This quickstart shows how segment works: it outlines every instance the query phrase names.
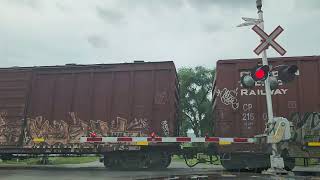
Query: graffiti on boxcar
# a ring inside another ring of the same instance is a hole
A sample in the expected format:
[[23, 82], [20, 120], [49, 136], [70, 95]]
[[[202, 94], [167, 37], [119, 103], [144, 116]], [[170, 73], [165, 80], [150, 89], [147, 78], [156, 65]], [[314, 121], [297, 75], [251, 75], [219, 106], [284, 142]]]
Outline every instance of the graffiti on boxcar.
[[129, 130], [135, 130], [148, 129], [148, 125], [147, 120], [146, 118], [134, 118], [134, 120], [130, 122], [127, 128]]
[[[142, 131], [146, 131], [148, 128], [148, 118], [134, 118], [129, 124], [127, 119], [120, 117], [116, 117], [116, 119], [112, 120], [109, 125], [107, 121], [97, 120], [81, 120], [79, 116], [74, 112], [69, 112], [66, 120], [54, 120], [50, 121], [43, 116], [37, 116], [34, 118], [27, 118], [27, 127], [25, 138], [27, 145], [33, 145], [34, 143], [32, 140], [39, 138], [44, 138], [46, 144], [50, 145], [61, 144], [70, 144], [79, 143], [79, 139], [83, 136], [87, 136], [90, 132], [94, 131], [99, 136], [138, 136], [145, 135]], [[0, 123], [1, 125], [1, 118]]]
[[0, 112], [0, 126], [4, 126], [6, 123], [7, 113], [5, 112]]
[[6, 143], [7, 141], [6, 134], [8, 130], [6, 121], [7, 117], [7, 113], [5, 112], [0, 112], [0, 143], [3, 144], [1, 143]]
[[309, 113], [302, 114], [298, 113], [293, 113], [291, 117], [291, 121], [295, 123], [296, 127], [299, 128], [306, 127], [307, 129], [314, 130], [320, 130], [320, 112], [313, 112]]
[[164, 136], [169, 136], [169, 129], [168, 122], [165, 120], [161, 122], [161, 127], [164, 134]]
[[168, 96], [166, 91], [164, 91], [156, 93], [155, 100], [155, 104], [162, 105], [167, 103]]
[[8, 113], [6, 112], [0, 112], [0, 144], [4, 144], [8, 145], [11, 144], [15, 144], [18, 142], [20, 134], [21, 134], [21, 126], [13, 124], [11, 123], [10, 125], [8, 118]]
[[107, 136], [109, 131], [108, 123], [104, 121], [100, 120], [96, 120], [96, 121], [91, 120], [91, 127], [95, 127], [92, 129], [96, 129], [94, 130], [99, 134], [103, 136]]
[[49, 130], [49, 120], [42, 116], [38, 116], [33, 119], [27, 119], [27, 122], [30, 134], [33, 137], [47, 137]]
[[233, 89], [235, 90], [230, 90], [226, 88], [222, 89], [224, 90], [219, 90], [218, 88], [217, 93], [216, 91], [218, 97], [220, 97], [222, 103], [228, 106], [231, 105], [232, 109], [234, 109], [235, 110], [239, 108], [239, 103], [237, 98], [238, 92], [237, 93], [238, 89], [239, 88]]
[[111, 131], [125, 131], [127, 126], [127, 119], [120, 117], [116, 117], [116, 120], [113, 119], [111, 122]]
[[111, 121], [111, 126], [110, 135], [113, 136], [145, 136], [144, 131], [148, 130], [149, 125], [148, 124], [148, 119], [146, 118], [135, 118], [130, 122], [128, 124], [128, 120], [126, 118], [118, 117], [117, 116], [116, 120]]
[[320, 139], [320, 112], [313, 112], [301, 114], [302, 113], [295, 112], [297, 113], [293, 113], [289, 119], [292, 123], [293, 122], [295, 129], [295, 140], [299, 141], [306, 140], [312, 140], [319, 141]]
[[47, 142], [49, 144], [53, 144], [58, 143], [67, 144], [68, 142], [69, 132], [68, 128], [69, 128], [67, 123], [65, 121], [61, 120], [53, 120], [52, 124], [53, 125], [49, 126], [49, 130], [46, 143]]
[[87, 133], [89, 129], [89, 125], [85, 122], [80, 119], [75, 112], [69, 112], [68, 114], [68, 118], [71, 120], [72, 124], [70, 125], [68, 129], [69, 139], [69, 143], [77, 143], [79, 140], [81, 136], [85, 136]]
[[[65, 121], [61, 120], [53, 120], [52, 125], [50, 125], [49, 120], [42, 116], [38, 116], [33, 119], [29, 118], [27, 121], [28, 134], [32, 137], [26, 139], [44, 138], [46, 139], [46, 143], [50, 145], [52, 145], [58, 143], [66, 144], [68, 141], [69, 132], [68, 129], [68, 125]], [[26, 143], [31, 143], [31, 141], [30, 141]]]

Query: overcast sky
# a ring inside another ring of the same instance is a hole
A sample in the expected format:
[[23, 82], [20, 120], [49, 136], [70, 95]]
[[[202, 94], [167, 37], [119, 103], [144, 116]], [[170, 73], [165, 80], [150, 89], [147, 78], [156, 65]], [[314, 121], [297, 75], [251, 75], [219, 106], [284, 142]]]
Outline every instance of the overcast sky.
[[[257, 11], [255, 5], [255, 0], [0, 0], [0, 67], [17, 66], [52, 65], [71, 63], [83, 64], [131, 62], [135, 60], [154, 61], [173, 60], [178, 67], [203, 65], [209, 67], [214, 67], [217, 60], [221, 59], [242, 58], [250, 58], [257, 57], [252, 51], [258, 44], [258, 36], [248, 27], [237, 28], [236, 26], [242, 22], [240, 17], [257, 17]], [[284, 29], [283, 33], [275, 40], [287, 50], [286, 56], [320, 55], [320, 0], [263, 0], [263, 6], [266, 32], [270, 33], [276, 26], [281, 25]], [[269, 47], [268, 56], [279, 56], [274, 50]]]

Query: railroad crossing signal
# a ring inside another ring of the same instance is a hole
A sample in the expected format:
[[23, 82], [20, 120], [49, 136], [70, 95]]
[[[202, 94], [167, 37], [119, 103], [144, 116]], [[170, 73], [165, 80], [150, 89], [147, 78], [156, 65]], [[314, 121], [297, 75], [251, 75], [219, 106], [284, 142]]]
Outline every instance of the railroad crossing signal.
[[256, 81], [263, 81], [267, 79], [269, 72], [269, 66], [267, 65], [263, 65], [265, 66], [258, 66], [252, 69], [250, 75], [244, 75], [242, 76], [240, 81], [243, 87], [247, 88], [251, 88], [254, 87]]
[[279, 26], [269, 35], [264, 32], [259, 26], [255, 25], [252, 29], [260, 36], [262, 41], [261, 41], [260, 45], [253, 51], [258, 55], [262, 53], [261, 52], [269, 47], [271, 45], [282, 57], [286, 52], [286, 50], [279, 45], [275, 40], [283, 30], [284, 29], [280, 26]]
[[282, 65], [284, 66], [280, 66], [278, 72], [278, 77], [282, 82], [287, 83], [291, 81], [295, 78], [296, 74], [297, 70], [298, 72], [298, 67], [295, 65]]
[[[278, 80], [280, 80], [284, 83], [288, 83], [294, 79], [299, 68], [295, 65], [281, 65], [274, 67], [272, 70], [278, 69], [278, 77], [272, 76], [269, 77], [269, 81], [270, 89], [273, 90], [277, 88], [278, 88]], [[251, 70], [250, 74], [246, 74], [241, 77], [240, 81], [243, 87], [246, 88], [252, 88], [255, 86], [255, 82], [258, 81], [262, 81], [266, 80], [269, 75], [271, 70], [270, 70], [268, 65], [264, 65], [262, 66], [257, 66]]]
[[251, 88], [255, 86], [255, 82], [253, 78], [252, 79], [251, 75], [243, 75], [240, 80], [241, 83], [244, 88]]

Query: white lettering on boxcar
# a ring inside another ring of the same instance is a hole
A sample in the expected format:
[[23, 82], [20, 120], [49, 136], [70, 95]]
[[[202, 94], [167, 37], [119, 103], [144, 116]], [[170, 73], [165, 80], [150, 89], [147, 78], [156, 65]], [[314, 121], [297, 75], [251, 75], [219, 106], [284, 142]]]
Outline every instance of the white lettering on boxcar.
[[[265, 95], [266, 94], [264, 89], [255, 89], [257, 90], [251, 89], [241, 89], [240, 91], [240, 95], [243, 96], [261, 95]], [[289, 89], [274, 89], [276, 90], [272, 90], [271, 93], [273, 95], [286, 95], [288, 90]]]
[[253, 105], [251, 104], [243, 104], [243, 111], [250, 111], [252, 109]]

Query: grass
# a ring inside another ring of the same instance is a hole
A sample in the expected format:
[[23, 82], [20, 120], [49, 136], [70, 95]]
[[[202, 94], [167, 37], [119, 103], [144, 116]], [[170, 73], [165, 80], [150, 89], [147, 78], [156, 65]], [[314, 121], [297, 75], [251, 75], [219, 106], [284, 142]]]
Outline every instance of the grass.
[[181, 157], [177, 155], [173, 155], [172, 157], [172, 161], [184, 161], [183, 157]]
[[50, 161], [54, 164], [74, 164], [87, 163], [96, 161], [100, 158], [99, 157], [93, 156], [89, 157], [53, 157], [49, 158], [49, 162]]
[[40, 160], [40, 158], [29, 158], [27, 159], [20, 160], [16, 159], [8, 160], [4, 160], [0, 163], [3, 164], [18, 164], [33, 165], [38, 164], [38, 163]]
[[[296, 158], [296, 164], [295, 162], [296, 166], [304, 166], [304, 159], [302, 158]], [[312, 159], [307, 159], [309, 166], [312, 165], [319, 163], [317, 159], [311, 158]]]
[[[49, 164], [51, 165], [70, 164], [76, 164], [93, 162], [98, 160], [100, 158], [95, 156], [90, 156], [88, 157], [49, 157]], [[41, 164], [41, 158], [29, 158], [27, 159], [17, 159], [7, 160], [0, 163], [1, 164], [17, 164], [32, 165]]]

